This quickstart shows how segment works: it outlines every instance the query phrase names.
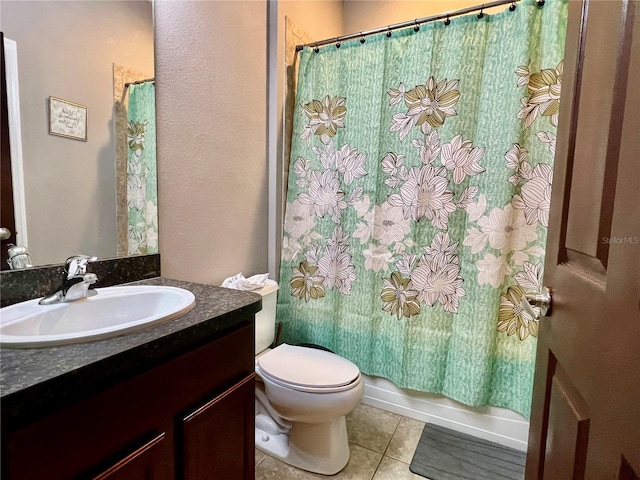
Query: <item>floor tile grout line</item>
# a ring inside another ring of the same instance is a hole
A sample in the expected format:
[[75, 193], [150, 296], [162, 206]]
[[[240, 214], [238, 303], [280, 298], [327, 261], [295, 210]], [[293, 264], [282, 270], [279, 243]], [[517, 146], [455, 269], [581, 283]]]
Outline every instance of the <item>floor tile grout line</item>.
[[254, 468], [257, 468], [266, 458], [266, 454], [265, 454], [262, 452], [261, 452], [263, 456], [262, 457], [255, 465]]
[[365, 447], [356, 443], [352, 441], [349, 441], [350, 444], [355, 445], [363, 449], [373, 453], [377, 455], [381, 455], [380, 459], [376, 465], [375, 469], [372, 475], [368, 480], [373, 480], [378, 469], [384, 456], [384, 454], [382, 454], [368, 447]]
[[381, 464], [384, 457], [384, 455], [381, 455], [380, 459], [377, 464], [374, 470], [370, 479], [371, 480], [373, 480], [375, 477]]
[[[399, 453], [398, 456], [393, 456], [395, 455], [389, 453], [389, 449], [392, 443], [390, 443], [385, 452], [385, 456], [402, 463], [410, 465], [418, 443], [419, 443], [420, 436], [419, 434], [413, 446], [413, 452], [410, 459], [400, 458], [402, 456], [402, 452]], [[418, 422], [418, 421], [409, 417], [402, 416], [397, 428], [392, 438], [391, 442], [393, 442], [396, 434], [399, 430], [400, 424], [403, 420], [407, 420], [411, 422]], [[419, 422], [422, 424], [420, 428], [421, 433], [424, 426], [426, 422]]]
[[395, 427], [393, 432], [389, 438], [389, 439], [385, 447], [383, 452], [382, 453], [384, 457], [398, 429], [402, 419], [402, 416], [398, 415], [398, 422]]
[[383, 459], [384, 459], [384, 455], [381, 455], [380, 459], [377, 464], [374, 470], [370, 480], [373, 480], [375, 477], [379, 469]]

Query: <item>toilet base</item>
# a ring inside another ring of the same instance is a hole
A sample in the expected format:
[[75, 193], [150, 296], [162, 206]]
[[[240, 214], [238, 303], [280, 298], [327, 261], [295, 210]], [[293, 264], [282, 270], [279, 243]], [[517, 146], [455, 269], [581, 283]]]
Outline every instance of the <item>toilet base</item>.
[[264, 432], [259, 428], [255, 428], [255, 444], [257, 448], [265, 453], [297, 468], [315, 473], [326, 475], [336, 474], [346, 466], [350, 455], [347, 434], [345, 417], [341, 416], [331, 422], [317, 424], [301, 423], [293, 423], [289, 434], [284, 433], [274, 435]]

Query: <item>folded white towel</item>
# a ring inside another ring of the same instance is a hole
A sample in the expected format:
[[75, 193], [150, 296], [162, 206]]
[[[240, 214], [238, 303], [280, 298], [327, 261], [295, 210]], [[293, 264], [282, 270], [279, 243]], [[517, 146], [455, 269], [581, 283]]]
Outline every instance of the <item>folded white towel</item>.
[[269, 275], [268, 273], [255, 275], [246, 279], [241, 272], [239, 274], [226, 278], [223, 282], [221, 286], [227, 288], [249, 291], [261, 288], [265, 285]]

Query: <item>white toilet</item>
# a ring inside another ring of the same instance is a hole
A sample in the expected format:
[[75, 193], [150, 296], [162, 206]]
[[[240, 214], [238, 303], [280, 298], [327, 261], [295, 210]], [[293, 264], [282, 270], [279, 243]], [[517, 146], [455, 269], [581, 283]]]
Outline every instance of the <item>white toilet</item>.
[[344, 468], [350, 458], [345, 417], [361, 400], [364, 392], [363, 382], [358, 367], [351, 362], [333, 353], [313, 348], [282, 344], [273, 349], [267, 348], [272, 344], [275, 334], [275, 319], [278, 284], [269, 279], [266, 285], [256, 292], [263, 296], [263, 309], [256, 315], [255, 336], [256, 368], [256, 415], [255, 442], [258, 449], [295, 467], [315, 473], [332, 475]]

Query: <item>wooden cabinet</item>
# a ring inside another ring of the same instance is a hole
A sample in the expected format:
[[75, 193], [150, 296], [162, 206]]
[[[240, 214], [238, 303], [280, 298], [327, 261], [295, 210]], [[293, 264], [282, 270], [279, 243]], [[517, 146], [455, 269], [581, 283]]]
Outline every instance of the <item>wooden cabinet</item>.
[[[184, 418], [182, 431], [184, 436], [182, 442], [184, 454], [183, 476], [185, 480], [234, 479], [254, 479], [254, 448], [247, 449], [248, 438], [253, 444], [254, 432], [255, 390], [254, 378], [246, 379], [232, 388], [208, 402]], [[208, 445], [207, 449], [200, 448], [201, 445]]]
[[107, 469], [107, 470], [96, 476], [94, 480], [169, 480], [171, 477], [171, 473], [167, 467], [167, 463], [163, 458], [163, 450], [166, 440], [166, 434], [162, 433]]
[[254, 391], [255, 387], [253, 321], [252, 317], [240, 328], [216, 340], [128, 379], [99, 393], [83, 399], [53, 414], [29, 424], [2, 430], [2, 478], [6, 480], [65, 479], [126, 480], [197, 480], [201, 479], [248, 480], [254, 478]]

